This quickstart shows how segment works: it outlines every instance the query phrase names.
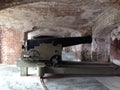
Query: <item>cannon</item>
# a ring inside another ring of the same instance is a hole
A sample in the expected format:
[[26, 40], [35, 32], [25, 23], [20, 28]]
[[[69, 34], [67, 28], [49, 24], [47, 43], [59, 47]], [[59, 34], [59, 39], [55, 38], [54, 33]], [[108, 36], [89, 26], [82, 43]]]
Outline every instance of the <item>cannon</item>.
[[62, 61], [61, 57], [63, 48], [65, 47], [81, 44], [91, 43], [92, 42], [92, 38], [91, 36], [77, 37], [63, 37], [47, 36], [37, 36], [39, 37], [35, 37], [29, 40], [26, 40], [25, 45], [23, 45], [23, 49], [24, 49], [22, 56], [21, 55], [22, 60], [34, 62], [44, 62], [45, 64], [54, 66], [58, 64]]
[[62, 51], [64, 47], [75, 46], [73, 45], [84, 44], [89, 44], [92, 42], [92, 38], [91, 36], [75, 37], [60, 37], [44, 35], [40, 36], [34, 36], [30, 39], [28, 39], [28, 33], [30, 32], [28, 32], [24, 34], [24, 45], [22, 46], [23, 50], [23, 51], [19, 60], [17, 60], [17, 66], [21, 68], [20, 69], [21, 76], [27, 76], [28, 74], [28, 68], [31, 67], [37, 67], [38, 71], [37, 75], [41, 77], [45, 76], [43, 75], [48, 73], [59, 74], [71, 74], [92, 75], [120, 75], [120, 66], [114, 64], [110, 62], [82, 62], [84, 61], [79, 62], [67, 61], [62, 60]]

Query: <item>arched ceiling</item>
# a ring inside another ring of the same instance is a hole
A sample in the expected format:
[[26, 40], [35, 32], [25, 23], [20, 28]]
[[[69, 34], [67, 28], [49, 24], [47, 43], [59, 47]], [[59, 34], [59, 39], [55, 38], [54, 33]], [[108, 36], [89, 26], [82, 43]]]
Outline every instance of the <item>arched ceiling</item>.
[[[74, 3], [79, 2], [77, 3], [84, 1], [82, 0], [0, 0], [0, 9], [2, 9], [14, 6], [18, 5], [31, 3], [40, 2], [64, 2], [67, 3], [65, 2], [70, 3]], [[102, 3], [108, 2], [106, 3], [112, 2], [113, 3], [118, 2], [116, 3], [120, 2], [119, 0], [92, 0], [96, 2], [98, 1]], [[91, 2], [91, 0], [88, 1], [94, 4], [94, 2]], [[85, 2], [87, 1], [85, 0], [84, 0]]]
[[30, 30], [35, 26], [50, 28], [56, 29], [55, 28], [59, 29], [59, 27], [66, 30], [66, 29], [70, 30], [69, 29], [80, 31], [80, 33], [85, 34], [91, 34], [92, 30], [93, 29], [91, 29], [95, 22], [97, 17], [107, 9], [110, 7], [107, 3], [111, 2], [113, 3], [120, 0], [0, 0], [0, 10], [1, 8], [0, 15], [0, 25], [1, 27], [12, 28], [16, 28], [14, 29], [25, 31]]

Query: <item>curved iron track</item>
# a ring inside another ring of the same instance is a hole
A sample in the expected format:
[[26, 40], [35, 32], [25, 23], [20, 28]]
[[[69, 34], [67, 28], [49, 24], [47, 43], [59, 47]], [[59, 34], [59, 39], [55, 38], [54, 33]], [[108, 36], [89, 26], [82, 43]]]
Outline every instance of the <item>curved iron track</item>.
[[49, 90], [46, 85], [43, 79], [44, 78], [40, 78], [40, 81], [43, 89], [45, 90]]

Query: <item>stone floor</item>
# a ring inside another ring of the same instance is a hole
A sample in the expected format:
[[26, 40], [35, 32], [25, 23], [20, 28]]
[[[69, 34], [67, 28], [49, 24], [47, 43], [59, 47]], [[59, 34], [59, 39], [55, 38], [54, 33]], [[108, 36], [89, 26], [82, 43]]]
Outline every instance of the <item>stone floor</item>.
[[11, 66], [5, 65], [0, 65], [0, 90], [43, 90], [40, 83], [39, 78], [40, 77], [30, 76], [25, 77], [27, 76], [25, 76], [21, 77], [19, 73], [20, 69], [19, 71], [19, 67], [18, 69], [15, 65], [9, 65]]
[[54, 79], [56, 78], [52, 79], [47, 79], [45, 80], [47, 87], [51, 87], [48, 89], [53, 90], [111, 90], [108, 88], [100, 82], [99, 81], [94, 78], [96, 77], [85, 77], [81, 76], [83, 77], [73, 76], [72, 77], [68, 77], [58, 78]]
[[[68, 75], [47, 75], [44, 80], [46, 84], [46, 85], [49, 89], [50, 90], [120, 90], [120, 77], [116, 76], [112, 76], [110, 77], [106, 76], [106, 77], [101, 76], [101, 77], [92, 76], [88, 76]], [[19, 73], [19, 68], [14, 65], [0, 65], [0, 90], [43, 90], [42, 86], [41, 85], [39, 77], [35, 76], [36, 69], [34, 68], [30, 68], [29, 71], [30, 76], [23, 76], [21, 77]]]

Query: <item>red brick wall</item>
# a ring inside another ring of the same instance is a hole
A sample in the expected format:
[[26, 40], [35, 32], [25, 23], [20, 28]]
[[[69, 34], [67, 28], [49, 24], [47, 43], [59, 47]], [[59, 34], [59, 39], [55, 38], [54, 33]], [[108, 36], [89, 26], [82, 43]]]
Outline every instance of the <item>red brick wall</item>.
[[16, 62], [16, 60], [18, 60], [20, 56], [21, 52], [21, 48], [22, 42], [23, 38], [22, 40], [23, 37], [22, 32], [12, 29], [6, 30], [8, 29], [3, 29], [5, 30], [1, 30], [1, 62], [7, 64], [15, 64]]
[[120, 60], [120, 40], [116, 39], [113, 41], [111, 41], [111, 45], [110, 50], [111, 50], [111, 54], [114, 58], [115, 59]]
[[1, 59], [1, 40], [2, 34], [2, 30], [0, 28], [0, 64], [2, 62]]

